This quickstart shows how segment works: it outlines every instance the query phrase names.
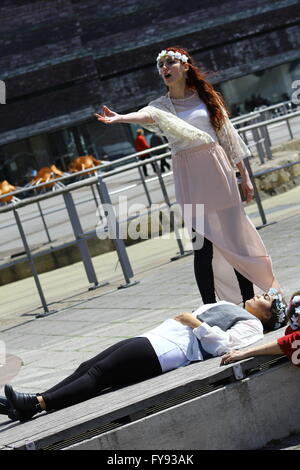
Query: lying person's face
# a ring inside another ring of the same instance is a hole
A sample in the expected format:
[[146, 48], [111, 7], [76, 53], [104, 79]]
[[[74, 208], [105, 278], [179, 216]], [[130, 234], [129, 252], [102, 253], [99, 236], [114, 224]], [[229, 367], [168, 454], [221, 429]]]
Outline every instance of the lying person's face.
[[261, 295], [256, 295], [251, 299], [247, 300], [245, 303], [245, 309], [261, 320], [266, 321], [270, 319], [272, 315], [271, 309], [273, 300], [272, 296], [266, 293]]

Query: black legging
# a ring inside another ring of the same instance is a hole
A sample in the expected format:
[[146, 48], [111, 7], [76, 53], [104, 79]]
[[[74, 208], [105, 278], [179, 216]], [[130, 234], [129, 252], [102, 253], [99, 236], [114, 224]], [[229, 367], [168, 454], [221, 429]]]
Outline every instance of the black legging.
[[[212, 242], [205, 238], [202, 248], [194, 250], [194, 269], [196, 281], [204, 304], [216, 302], [213, 269], [212, 265], [213, 253], [213, 247]], [[234, 269], [239, 285], [244, 304], [249, 299], [251, 299], [254, 295], [254, 290], [253, 285], [251, 282], [235, 269]], [[199, 235], [194, 233], [194, 238]]]
[[40, 394], [44, 399], [47, 410], [55, 410], [64, 408], [96, 396], [99, 392], [107, 388], [114, 387], [119, 387], [150, 378], [161, 374], [162, 370], [156, 354], [149, 340], [143, 337], [136, 337], [123, 340], [108, 348], [96, 356], [83, 363], [76, 369], [74, 373], [50, 389]]

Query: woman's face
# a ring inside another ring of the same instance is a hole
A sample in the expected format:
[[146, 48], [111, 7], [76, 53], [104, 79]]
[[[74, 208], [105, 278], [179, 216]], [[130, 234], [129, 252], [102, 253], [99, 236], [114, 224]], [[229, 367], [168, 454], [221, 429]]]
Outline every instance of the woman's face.
[[245, 309], [261, 320], [265, 320], [266, 321], [270, 319], [272, 315], [271, 310], [272, 303], [273, 301], [273, 297], [266, 293], [261, 295], [257, 295], [250, 299], [245, 302]]
[[168, 57], [160, 60], [158, 64], [159, 72], [166, 86], [171, 86], [179, 81], [185, 81], [185, 70], [189, 66], [184, 66], [180, 60], [174, 58]]

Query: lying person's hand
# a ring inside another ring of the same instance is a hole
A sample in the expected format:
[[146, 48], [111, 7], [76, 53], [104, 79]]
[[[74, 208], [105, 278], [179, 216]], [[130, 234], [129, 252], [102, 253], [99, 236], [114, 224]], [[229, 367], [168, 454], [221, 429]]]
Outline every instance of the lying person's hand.
[[221, 363], [221, 365], [224, 365], [244, 359], [246, 356], [247, 358], [247, 350], [232, 350], [222, 356]]
[[175, 320], [178, 321], [184, 325], [189, 326], [193, 328], [195, 328], [201, 325], [201, 321], [200, 321], [191, 314], [186, 312], [184, 312], [174, 317]]

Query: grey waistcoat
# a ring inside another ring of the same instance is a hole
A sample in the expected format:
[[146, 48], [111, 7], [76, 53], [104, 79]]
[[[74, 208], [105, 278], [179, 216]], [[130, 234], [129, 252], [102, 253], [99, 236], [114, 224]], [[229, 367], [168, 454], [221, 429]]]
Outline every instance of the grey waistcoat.
[[220, 304], [222, 305], [216, 304], [216, 306], [212, 307], [205, 312], [196, 316], [201, 321], [206, 323], [210, 326], [217, 326], [224, 331], [226, 331], [239, 321], [246, 320], [252, 320], [256, 317], [237, 305]]

